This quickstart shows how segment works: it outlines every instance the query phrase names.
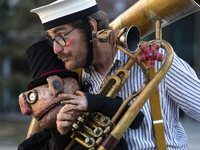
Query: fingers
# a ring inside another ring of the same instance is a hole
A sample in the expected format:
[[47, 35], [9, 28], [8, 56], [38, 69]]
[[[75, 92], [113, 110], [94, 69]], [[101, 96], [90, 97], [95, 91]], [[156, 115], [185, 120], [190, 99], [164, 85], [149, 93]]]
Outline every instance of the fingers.
[[59, 102], [63, 105], [67, 104], [78, 105], [79, 104], [78, 100], [66, 100]]
[[88, 104], [87, 99], [84, 92], [78, 91], [75, 93], [78, 95], [66, 94], [60, 94], [59, 97], [62, 97], [66, 100], [61, 101], [61, 104], [66, 106], [71, 105], [75, 106], [73, 108], [71, 107], [67, 108], [71, 111], [71, 110], [82, 111], [86, 111], [87, 109]]
[[[69, 111], [74, 111], [79, 112], [88, 110], [87, 109], [87, 103], [82, 103], [78, 100], [70, 100], [66, 101], [62, 101], [61, 104], [65, 106], [63, 108], [66, 112]], [[71, 107], [72, 106], [74, 107]]]
[[81, 91], [76, 91], [76, 94], [80, 96], [85, 96], [85, 93]]
[[[58, 132], [59, 130], [60, 134], [65, 134], [70, 130], [73, 123], [76, 122], [77, 115], [78, 116], [81, 114], [75, 111], [69, 111], [69, 109], [68, 108], [64, 106], [57, 115], [57, 121], [56, 121]], [[74, 106], [70, 105], [68, 106], [72, 108]]]
[[64, 94], [59, 94], [59, 97], [65, 99], [65, 100], [69, 100], [76, 99], [77, 96], [73, 94], [68, 94], [62, 93]]
[[76, 116], [78, 115], [74, 114], [74, 112], [69, 112], [63, 113], [61, 112], [57, 114], [57, 121], [71, 121], [76, 120]]
[[[72, 104], [68, 104], [66, 105], [65, 105], [61, 108], [60, 113], [68, 113], [66, 112], [71, 113], [75, 113], [75, 111], [73, 111], [75, 106], [77, 106]], [[62, 104], [62, 103], [61, 102], [61, 104]]]
[[61, 114], [63, 115], [59, 114], [57, 116], [57, 121], [56, 121], [58, 132], [59, 130], [60, 134], [65, 134], [70, 130], [72, 125], [75, 121], [76, 117], [72, 116], [74, 115], [68, 114]]
[[80, 116], [81, 112], [87, 110], [87, 99], [85, 95], [86, 94], [80, 91], [78, 91], [77, 90], [76, 95], [70, 94], [59, 94], [59, 97], [64, 99], [63, 100], [62, 102], [61, 100], [61, 104], [64, 105], [61, 109], [57, 116], [57, 126], [58, 130], [61, 134], [65, 134], [70, 130], [73, 123], [77, 121], [76, 120], [77, 116]]
[[[61, 98], [62, 96], [63, 100], [64, 101], [59, 102], [63, 105], [69, 104], [76, 105], [78, 105], [80, 103], [76, 100], [80, 99], [75, 95], [69, 94], [60, 94], [59, 97]], [[72, 105], [67, 106], [70, 108], [72, 107], [70, 106]], [[71, 110], [73, 109], [69, 109]]]
[[85, 96], [85, 93], [80, 91], [76, 91], [76, 94], [78, 95], [70, 94], [64, 94], [66, 93], [59, 94], [59, 97], [64, 99], [67, 100], [72, 100], [76, 99], [81, 96]]

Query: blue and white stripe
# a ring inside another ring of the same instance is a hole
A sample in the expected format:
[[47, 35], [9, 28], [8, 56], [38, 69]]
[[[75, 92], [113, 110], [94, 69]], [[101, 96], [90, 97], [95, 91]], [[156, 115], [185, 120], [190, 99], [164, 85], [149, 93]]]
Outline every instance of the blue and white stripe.
[[[185, 132], [179, 120], [179, 108], [181, 108], [186, 114], [199, 121], [200, 121], [200, 81], [196, 75], [194, 71], [186, 62], [181, 59], [175, 54], [173, 62], [171, 67], [169, 71], [165, 77], [159, 85], [159, 91], [164, 124], [167, 147], [168, 150], [187, 150], [187, 137]], [[145, 117], [141, 125], [137, 130], [133, 130], [128, 128], [124, 135], [124, 137], [128, 144], [129, 150], [137, 150], [156, 149], [155, 141], [153, 132], [151, 114], [150, 110], [149, 101], [147, 101], [141, 110], [144, 113]], [[130, 70], [130, 77], [127, 82], [119, 93], [118, 96], [122, 97], [124, 101], [131, 94], [133, 90], [137, 91], [143, 85], [144, 79], [144, 75], [141, 68], [135, 63]], [[95, 94], [98, 90], [102, 80], [105, 77], [95, 71], [94, 67], [91, 68], [91, 74], [83, 70], [82, 79], [84, 81], [88, 81], [92, 86], [90, 92]], [[113, 74], [116, 70], [124, 66], [128, 59], [126, 55], [120, 51], [118, 51], [114, 59], [113, 65], [108, 75], [109, 76]], [[155, 72], [160, 68], [161, 64], [160, 62], [156, 62]], [[159, 53], [165, 54], [164, 50], [160, 48]], [[134, 100], [129, 103], [131, 104]]]

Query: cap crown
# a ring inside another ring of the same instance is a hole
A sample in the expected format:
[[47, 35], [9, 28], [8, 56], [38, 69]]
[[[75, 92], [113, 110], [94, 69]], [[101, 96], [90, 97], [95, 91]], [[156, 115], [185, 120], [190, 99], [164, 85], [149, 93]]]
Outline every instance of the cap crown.
[[71, 22], [81, 18], [89, 15], [99, 10], [97, 4], [95, 0], [58, 0], [54, 2], [44, 6], [31, 10], [31, 12], [37, 13], [40, 18], [45, 30], [51, 29], [52, 28], [56, 26]]

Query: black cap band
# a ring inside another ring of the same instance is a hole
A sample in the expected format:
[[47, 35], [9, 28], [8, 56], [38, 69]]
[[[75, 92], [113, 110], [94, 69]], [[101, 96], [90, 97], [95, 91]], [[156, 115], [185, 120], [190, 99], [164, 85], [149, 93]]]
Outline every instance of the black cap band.
[[92, 39], [92, 34], [90, 24], [87, 18], [88, 17], [86, 17], [82, 18], [82, 19], [84, 26], [87, 39], [88, 50], [88, 54], [87, 61], [84, 67], [84, 68], [88, 67], [92, 64], [93, 58], [93, 45], [91, 41]]

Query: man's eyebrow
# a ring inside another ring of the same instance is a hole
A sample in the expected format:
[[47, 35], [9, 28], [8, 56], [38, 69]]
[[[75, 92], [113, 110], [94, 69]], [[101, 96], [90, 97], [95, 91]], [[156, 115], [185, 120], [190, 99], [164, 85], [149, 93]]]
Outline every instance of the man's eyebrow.
[[52, 32], [55, 34], [59, 31], [62, 30], [66, 30], [66, 27], [62, 26], [57, 28]]
[[[46, 32], [49, 37], [53, 37], [58, 31], [63, 30], [67, 30], [67, 28], [63, 26], [62, 26], [55, 28], [52, 32], [48, 33], [50, 32]], [[53, 36], [53, 34], [54, 34], [54, 35]]]

